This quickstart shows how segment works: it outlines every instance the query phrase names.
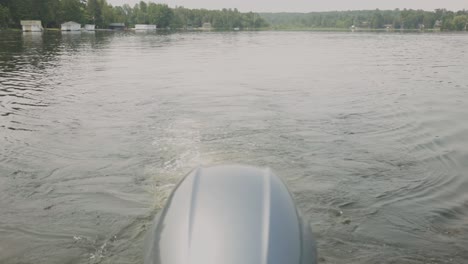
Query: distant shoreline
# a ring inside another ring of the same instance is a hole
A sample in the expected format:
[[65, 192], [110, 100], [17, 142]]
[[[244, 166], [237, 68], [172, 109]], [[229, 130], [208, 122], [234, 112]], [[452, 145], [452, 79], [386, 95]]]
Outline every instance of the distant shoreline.
[[[157, 32], [225, 32], [333, 32], [366, 33], [435, 33], [451, 33], [468, 34], [468, 31], [444, 30], [444, 31], [432, 29], [419, 30], [417, 29], [396, 29], [392, 30], [380, 29], [359, 29], [353, 30], [341, 28], [313, 28], [289, 27], [287, 28], [267, 28], [251, 29], [233, 30], [213, 29], [209, 30], [201, 29], [193, 29], [189, 30], [185, 29], [157, 29]], [[94, 30], [97, 32], [133, 32], [135, 31], [132, 27], [124, 30], [98, 29]], [[6, 29], [0, 29], [0, 31], [7, 32], [22, 32], [22, 30], [18, 28], [8, 28]], [[57, 28], [44, 28], [44, 31], [55, 32], [61, 32], [61, 29]], [[23, 32], [26, 33], [32, 33], [30, 32]], [[40, 32], [33, 32], [36, 33], [42, 33]], [[81, 32], [80, 30], [75, 32]]]
[[160, 4], [142, 1], [132, 7], [128, 5], [124, 8], [119, 6], [113, 6], [105, 0], [94, 1], [66, 0], [74, 4], [69, 6], [60, 4], [62, 0], [48, 0], [56, 5], [42, 4], [37, 9], [30, 5], [21, 5], [22, 1], [10, 1], [0, 4], [0, 28], [19, 28], [26, 21], [33, 21], [35, 27], [60, 28], [63, 24], [71, 22], [82, 25], [86, 24], [93, 25], [96, 29], [133, 27], [137, 25], [152, 25], [162, 29], [164, 28], [196, 30], [200, 29], [207, 30], [235, 31], [244, 30], [307, 31], [328, 31], [389, 32], [435, 32], [468, 31], [468, 10], [451, 11], [444, 9], [437, 9], [433, 11], [415, 10], [410, 9], [337, 11], [298, 13], [281, 12], [277, 13], [263, 13], [241, 12], [235, 8], [225, 8], [220, 10], [192, 9], [181, 7], [172, 8], [165, 4]]

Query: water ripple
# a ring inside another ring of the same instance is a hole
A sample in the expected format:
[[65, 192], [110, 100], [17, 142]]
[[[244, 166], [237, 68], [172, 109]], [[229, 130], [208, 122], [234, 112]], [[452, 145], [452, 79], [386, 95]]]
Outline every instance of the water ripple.
[[271, 167], [288, 182], [299, 207], [310, 221], [318, 241], [320, 255], [324, 263], [464, 263], [468, 256], [468, 199], [467, 192], [468, 148], [467, 101], [465, 35], [435, 34], [366, 34], [291, 32], [276, 32], [143, 34], [120, 32], [22, 34], [1, 31], [0, 40], [0, 263], [46, 263], [55, 262], [92, 263], [141, 262], [143, 237], [152, 217], [163, 205], [180, 178], [196, 166], [226, 163], [243, 163]]

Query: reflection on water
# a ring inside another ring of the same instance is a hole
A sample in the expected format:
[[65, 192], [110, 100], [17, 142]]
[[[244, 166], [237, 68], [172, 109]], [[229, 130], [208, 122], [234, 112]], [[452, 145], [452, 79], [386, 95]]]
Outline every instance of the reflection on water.
[[43, 39], [42, 37], [43, 33], [41, 32], [23, 32], [23, 38], [22, 36], [23, 42], [24, 47], [35, 48], [42, 46]]
[[468, 85], [466, 81], [468, 34], [368, 34], [285, 32], [197, 33], [171, 34], [96, 31], [92, 32], [48, 32], [37, 34], [0, 31], [0, 229], [0, 263], [142, 263], [142, 239], [154, 214], [161, 206], [179, 178], [196, 166], [232, 162], [271, 167], [287, 180], [299, 206], [310, 221], [318, 239], [321, 263], [463, 263], [468, 257], [468, 126], [466, 122]]

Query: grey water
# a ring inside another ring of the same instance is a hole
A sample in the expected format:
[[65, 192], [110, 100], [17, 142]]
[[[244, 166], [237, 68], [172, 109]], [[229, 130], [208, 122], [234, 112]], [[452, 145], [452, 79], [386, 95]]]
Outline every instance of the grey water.
[[121, 32], [70, 33], [48, 32], [41, 34], [0, 31], [0, 263], [142, 263], [144, 234], [175, 184], [187, 173], [198, 166], [231, 163], [270, 167], [287, 182], [299, 208], [310, 222], [318, 243], [319, 263], [468, 263], [468, 34], [408, 34], [282, 32], [186, 33], [160, 34]]

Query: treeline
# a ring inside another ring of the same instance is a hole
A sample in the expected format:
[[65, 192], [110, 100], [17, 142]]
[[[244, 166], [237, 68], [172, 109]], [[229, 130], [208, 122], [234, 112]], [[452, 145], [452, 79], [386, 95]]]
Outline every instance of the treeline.
[[142, 1], [132, 7], [128, 4], [121, 6], [112, 6], [105, 0], [0, 0], [0, 27], [20, 27], [20, 20], [41, 20], [44, 26], [50, 28], [58, 28], [62, 22], [73, 21], [83, 24], [94, 24], [99, 28], [106, 28], [111, 23], [124, 23], [130, 27], [136, 24], [156, 24], [160, 28], [182, 28], [191, 27], [195, 28], [200, 27], [205, 23], [211, 23], [212, 27], [216, 29], [229, 29], [238, 28], [242, 29], [267, 27], [269, 25], [259, 15], [251, 12], [247, 13], [242, 13], [235, 9], [212, 10], [198, 9], [189, 9], [181, 7], [171, 8], [164, 4], [160, 4]]
[[189, 9], [182, 7], [171, 8], [166, 5], [142, 1], [135, 5], [112, 6], [105, 0], [0, 0], [0, 27], [18, 28], [21, 20], [41, 20], [44, 26], [50, 28], [58, 28], [62, 22], [73, 21], [83, 24], [94, 24], [99, 28], [106, 28], [111, 23], [125, 23], [129, 28], [136, 24], [156, 24], [160, 28], [173, 28], [173, 29], [202, 27], [203, 23], [211, 23], [213, 28], [229, 30], [234, 28], [245, 29], [271, 28], [278, 29], [349, 28], [353, 26], [360, 28], [378, 29], [391, 27], [395, 29], [437, 29], [450, 31], [461, 30], [466, 30], [468, 23], [468, 11], [464, 10], [456, 12], [440, 9], [433, 11], [399, 9], [391, 10], [343, 11], [302, 13], [242, 13], [235, 9], [212, 10], [198, 9]]
[[173, 27], [177, 28], [190, 27], [200, 27], [203, 23], [208, 22], [216, 29], [223, 29], [227, 30], [235, 28], [244, 29], [252, 29], [267, 28], [269, 25], [259, 14], [251, 12], [246, 13], [242, 13], [235, 9], [210, 10], [200, 9], [189, 9], [181, 7], [173, 9], [174, 14]]
[[273, 29], [304, 28], [340, 28], [345, 29], [353, 26], [363, 28], [378, 29], [390, 27], [397, 29], [433, 29], [435, 28], [448, 31], [465, 30], [468, 23], [468, 11], [465, 10], [456, 12], [440, 9], [431, 12], [431, 11], [399, 9], [382, 11], [382, 10], [353, 11], [318, 12], [306, 13], [264, 13], [260, 14], [270, 25]]

